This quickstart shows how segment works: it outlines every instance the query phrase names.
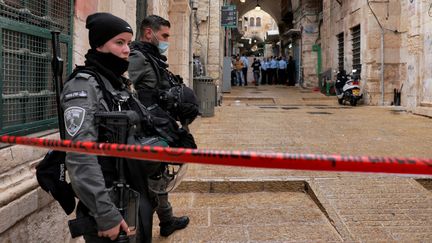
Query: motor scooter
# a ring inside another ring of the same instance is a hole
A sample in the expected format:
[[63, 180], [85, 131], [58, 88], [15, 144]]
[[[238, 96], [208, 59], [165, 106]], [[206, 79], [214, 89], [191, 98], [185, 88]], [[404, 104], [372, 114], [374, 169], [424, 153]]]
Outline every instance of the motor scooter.
[[341, 70], [337, 72], [335, 87], [336, 94], [338, 101], [338, 103], [342, 105], [345, 101], [349, 102], [351, 106], [356, 106], [358, 101], [363, 97], [359, 83], [360, 81], [360, 76], [355, 68], [350, 75], [347, 75], [345, 70]]

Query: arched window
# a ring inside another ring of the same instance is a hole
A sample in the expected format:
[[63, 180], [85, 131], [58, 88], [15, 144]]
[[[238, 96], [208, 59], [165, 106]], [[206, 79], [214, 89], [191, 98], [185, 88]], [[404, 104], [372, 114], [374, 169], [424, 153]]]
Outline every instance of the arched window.
[[262, 18], [258, 17], [256, 19], [256, 25], [257, 27], [261, 27], [261, 19]]
[[249, 24], [251, 26], [255, 26], [255, 21], [253, 20], [255, 20], [252, 16], [249, 21], [250, 21]]

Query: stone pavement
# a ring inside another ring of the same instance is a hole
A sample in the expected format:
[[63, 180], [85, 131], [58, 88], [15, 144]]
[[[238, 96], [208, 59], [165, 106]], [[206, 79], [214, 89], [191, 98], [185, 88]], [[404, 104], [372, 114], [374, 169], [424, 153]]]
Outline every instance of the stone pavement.
[[[190, 215], [191, 223], [185, 230], [179, 231], [167, 238], [159, 237], [156, 216], [154, 222], [154, 242], [398, 242], [432, 242], [432, 183], [429, 177], [379, 174], [343, 173], [312, 171], [261, 169], [190, 164], [187, 176], [179, 188], [170, 195], [175, 215]], [[231, 93], [224, 94], [222, 106], [216, 108], [215, 117], [197, 119], [191, 128], [200, 148], [230, 150], [270, 151], [298, 153], [361, 155], [432, 157], [432, 126], [430, 118], [413, 115], [395, 107], [339, 106], [335, 97], [327, 97], [318, 93], [296, 87], [272, 86], [234, 87]]]

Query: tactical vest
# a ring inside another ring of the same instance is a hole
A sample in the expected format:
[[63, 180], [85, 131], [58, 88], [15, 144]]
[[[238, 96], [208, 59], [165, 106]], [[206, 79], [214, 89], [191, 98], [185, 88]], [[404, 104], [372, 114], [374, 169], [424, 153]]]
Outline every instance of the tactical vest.
[[[128, 139], [129, 143], [144, 145], [159, 146], [167, 146], [167, 143], [159, 136], [154, 136], [159, 133], [154, 127], [152, 117], [148, 110], [133, 96], [131, 92], [125, 89], [124, 91], [128, 94], [128, 97], [121, 96], [120, 92], [110, 91], [107, 89], [99, 73], [94, 69], [90, 67], [78, 66], [69, 77], [68, 81], [75, 77], [78, 73], [83, 73], [88, 74], [94, 77], [100, 88], [105, 101], [110, 110], [107, 112], [123, 110], [121, 111], [131, 110], [136, 112], [139, 117], [139, 121], [133, 135], [132, 133]], [[101, 168], [105, 181], [105, 186], [108, 188], [112, 187], [113, 183], [118, 177], [118, 172], [114, 157], [98, 156], [98, 162], [101, 166]], [[103, 125], [105, 124], [97, 124], [98, 133], [99, 135], [98, 142], [111, 143], [124, 143], [124, 141], [114, 141], [112, 132]], [[140, 166], [143, 178], [151, 175], [159, 169], [160, 163], [140, 161], [132, 161], [135, 163], [140, 163], [146, 166]], [[146, 180], [134, 178], [127, 183], [132, 184], [135, 189], [141, 191], [146, 189]], [[129, 160], [125, 160], [125, 174], [130, 178], [128, 167]]]

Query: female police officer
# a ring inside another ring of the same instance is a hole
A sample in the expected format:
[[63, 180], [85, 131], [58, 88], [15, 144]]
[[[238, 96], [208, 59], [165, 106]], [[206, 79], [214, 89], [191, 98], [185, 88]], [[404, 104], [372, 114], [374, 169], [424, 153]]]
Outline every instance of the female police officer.
[[[75, 141], [98, 141], [99, 135], [99, 128], [95, 121], [95, 113], [99, 111], [111, 111], [119, 105], [108, 99], [104, 92], [108, 91], [115, 96], [126, 98], [131, 95], [127, 90], [127, 80], [122, 76], [128, 67], [128, 58], [130, 50], [128, 46], [133, 36], [133, 32], [129, 24], [123, 20], [108, 13], [96, 13], [89, 16], [86, 21], [86, 27], [89, 31], [89, 40], [91, 48], [87, 53], [84, 67], [92, 70], [98, 75], [94, 75], [77, 70], [65, 84], [61, 97], [61, 103], [64, 114], [66, 133], [66, 138]], [[108, 242], [117, 238], [120, 231], [129, 232], [128, 225], [110, 198], [107, 190], [112, 184], [116, 172], [115, 163], [106, 162], [102, 163], [103, 157], [69, 152], [66, 156], [66, 164], [73, 188], [80, 201], [77, 208], [77, 218], [90, 216], [94, 218], [98, 233], [84, 235], [86, 242]], [[141, 236], [141, 240], [151, 241], [151, 235]], [[141, 195], [141, 202], [148, 203], [145, 195]]]

